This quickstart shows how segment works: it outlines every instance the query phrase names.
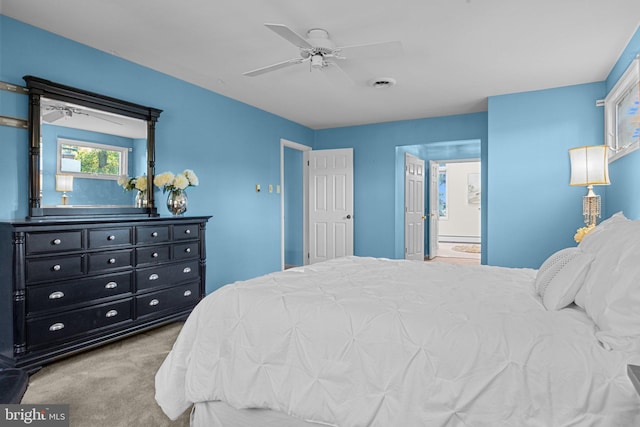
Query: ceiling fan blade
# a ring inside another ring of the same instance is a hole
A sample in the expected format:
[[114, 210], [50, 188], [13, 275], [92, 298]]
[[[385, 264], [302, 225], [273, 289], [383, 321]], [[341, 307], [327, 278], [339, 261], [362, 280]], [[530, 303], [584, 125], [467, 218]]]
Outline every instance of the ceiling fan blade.
[[42, 119], [47, 123], [52, 123], [64, 117], [65, 115], [63, 111], [57, 109], [43, 115]]
[[339, 61], [329, 60], [328, 59], [324, 61], [328, 65], [321, 70], [332, 83], [344, 85], [344, 84], [351, 85], [355, 85], [355, 82], [351, 76], [342, 68], [343, 62]]
[[98, 112], [91, 112], [89, 113], [83, 113], [88, 115], [89, 116], [115, 124], [123, 126], [123, 123], [117, 121], [112, 119], [109, 115], [97, 113]]
[[296, 58], [264, 67], [243, 73], [244, 76], [254, 77], [259, 75], [286, 67], [304, 62], [304, 59], [300, 58]]
[[402, 45], [400, 41], [389, 41], [391, 42], [386, 42], [346, 46], [336, 48], [337, 54], [349, 59], [357, 58], [384, 57], [389, 57], [400, 56], [402, 53]]
[[279, 24], [264, 24], [265, 26], [273, 31], [291, 43], [303, 49], [312, 49], [313, 47], [308, 41], [285, 25]]

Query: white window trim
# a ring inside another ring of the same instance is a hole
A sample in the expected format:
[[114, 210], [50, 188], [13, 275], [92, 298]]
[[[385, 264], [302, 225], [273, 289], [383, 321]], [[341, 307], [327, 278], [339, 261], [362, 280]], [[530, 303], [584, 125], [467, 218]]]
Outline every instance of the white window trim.
[[[56, 156], [57, 160], [56, 171], [57, 174], [62, 174], [71, 175], [78, 178], [98, 179], [109, 180], [118, 180], [119, 177], [123, 175], [128, 175], [128, 155], [130, 148], [126, 147], [109, 145], [69, 139], [58, 138]], [[61, 171], [61, 147], [63, 144], [68, 145], [72, 145], [97, 149], [120, 152], [120, 166], [118, 175], [96, 174], [91, 173], [75, 172]]]
[[617, 129], [618, 122], [617, 111], [617, 107], [620, 102], [634, 87], [638, 87], [640, 80], [640, 58], [635, 58], [605, 99], [605, 144], [610, 148], [609, 159], [610, 163], [640, 148], [640, 138], [625, 145], [621, 145], [618, 140]]

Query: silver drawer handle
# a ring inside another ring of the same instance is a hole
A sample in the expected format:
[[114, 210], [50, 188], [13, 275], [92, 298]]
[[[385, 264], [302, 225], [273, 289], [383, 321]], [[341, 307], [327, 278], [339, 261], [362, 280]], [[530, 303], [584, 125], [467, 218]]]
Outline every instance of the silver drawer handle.
[[55, 245], [60, 245], [62, 243], [61, 239], [58, 238], [52, 241], [54, 242], [51, 242]]
[[150, 306], [155, 306], [159, 304], [159, 300], [155, 299], [152, 299], [149, 303]]
[[49, 330], [53, 332], [56, 331], [63, 329], [66, 326], [62, 323], [55, 323], [49, 327]]
[[116, 263], [116, 259], [114, 258], [110, 258], [108, 261], [109, 264], [114, 264]]
[[107, 312], [105, 316], [108, 318], [114, 317], [117, 316], [118, 313], [117, 310], [111, 310]]
[[191, 290], [186, 290], [183, 295], [185, 297], [187, 297], [191, 295], [192, 294]]
[[112, 282], [108, 282], [105, 286], [106, 289], [114, 289], [118, 286], [116, 282], [110, 281]]
[[183, 273], [189, 273], [191, 272], [191, 268], [190, 267], [186, 267], [183, 269]]
[[64, 293], [61, 291], [58, 291], [54, 292], [49, 295], [49, 299], [59, 299], [64, 297]]
[[186, 253], [190, 253], [191, 252], [191, 248], [186, 248], [185, 251]]
[[156, 252], [152, 253], [152, 257], [155, 258], [159, 257], [158, 256], [158, 254], [159, 253]]
[[107, 238], [107, 240], [111, 241], [115, 240], [116, 236], [115, 238], [115, 235], [109, 235]]
[[51, 268], [55, 271], [59, 271], [61, 268], [62, 267], [58, 264], [55, 265]]
[[148, 280], [155, 280], [159, 279], [159, 275], [154, 273], [149, 276]]
[[191, 234], [191, 230], [190, 229], [186, 229], [185, 232], [185, 234]]
[[152, 238], [153, 237], [157, 237], [158, 235], [159, 234], [155, 231], [151, 233]]

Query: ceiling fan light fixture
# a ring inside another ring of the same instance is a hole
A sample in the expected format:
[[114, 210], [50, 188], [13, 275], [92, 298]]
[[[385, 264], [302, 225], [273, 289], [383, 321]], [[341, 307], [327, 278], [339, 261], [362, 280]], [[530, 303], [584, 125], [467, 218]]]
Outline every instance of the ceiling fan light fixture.
[[376, 89], [383, 89], [391, 87], [395, 85], [396, 84], [396, 80], [392, 78], [378, 78], [370, 81], [369, 84], [372, 87]]
[[320, 54], [316, 54], [311, 57], [311, 66], [314, 68], [319, 69], [323, 67], [324, 65], [324, 59], [322, 55]]

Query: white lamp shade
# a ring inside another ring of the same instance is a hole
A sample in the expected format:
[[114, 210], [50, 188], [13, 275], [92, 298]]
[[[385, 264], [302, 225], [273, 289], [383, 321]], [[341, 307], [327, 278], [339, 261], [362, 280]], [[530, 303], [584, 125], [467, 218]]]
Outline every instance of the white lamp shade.
[[571, 166], [571, 171], [570, 186], [606, 185], [610, 184], [608, 170], [608, 148], [605, 144], [600, 146], [588, 146], [573, 148], [569, 150]]
[[73, 191], [73, 175], [68, 175], [56, 174], [56, 191], [61, 192], [69, 192]]

